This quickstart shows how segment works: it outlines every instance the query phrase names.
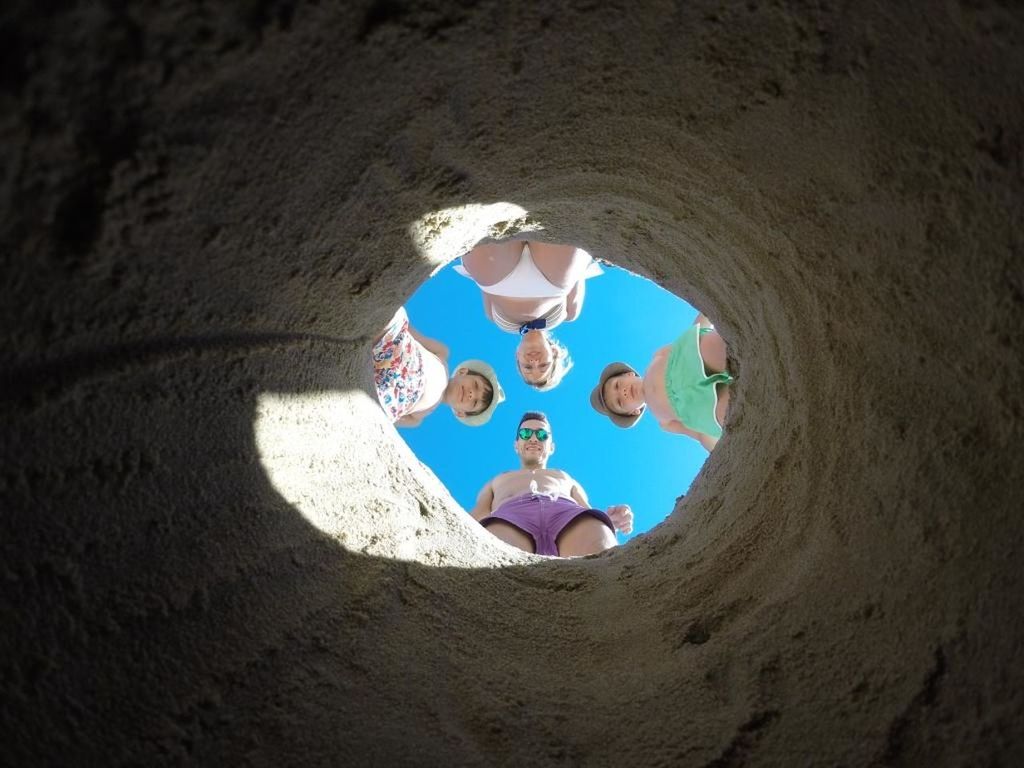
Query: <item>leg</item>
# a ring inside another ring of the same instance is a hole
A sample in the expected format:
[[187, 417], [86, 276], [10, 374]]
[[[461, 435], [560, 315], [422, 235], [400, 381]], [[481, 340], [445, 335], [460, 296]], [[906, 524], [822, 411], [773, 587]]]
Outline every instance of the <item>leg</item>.
[[726, 371], [726, 344], [720, 335], [715, 330], [699, 335], [699, 350], [705, 369], [708, 374]]
[[478, 285], [483, 286], [494, 285], [509, 275], [518, 263], [522, 252], [523, 241], [510, 240], [498, 243], [491, 243], [478, 245], [462, 257], [462, 262], [464, 267]]
[[485, 526], [487, 531], [491, 533], [504, 542], [510, 545], [530, 553], [535, 553], [535, 545], [532, 537], [517, 527], [507, 522], [500, 520], [494, 520]]
[[530, 248], [534, 263], [542, 274], [554, 285], [567, 289], [571, 288], [579, 282], [591, 261], [588, 255], [572, 246], [566, 245], [554, 245], [537, 242], [530, 242]]
[[558, 535], [557, 542], [560, 557], [572, 557], [588, 555], [603, 551], [615, 546], [617, 542], [614, 534], [603, 522], [589, 514], [580, 514]]

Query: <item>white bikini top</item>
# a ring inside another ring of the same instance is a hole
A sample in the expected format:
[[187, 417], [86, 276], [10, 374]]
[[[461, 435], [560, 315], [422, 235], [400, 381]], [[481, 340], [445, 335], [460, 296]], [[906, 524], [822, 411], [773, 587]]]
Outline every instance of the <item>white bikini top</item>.
[[[551, 283], [534, 263], [528, 243], [524, 243], [520, 258], [513, 270], [504, 278], [496, 284], [479, 287], [486, 293], [497, 296], [512, 298], [548, 298], [565, 296], [571, 291], [573, 286], [562, 288]], [[602, 274], [600, 266], [593, 259], [584, 274], [584, 279]], [[459, 264], [454, 267], [456, 272], [470, 279], [473, 277]]]
[[[496, 284], [478, 287], [487, 294], [511, 298], [554, 298], [567, 296], [573, 286], [562, 288], [551, 283], [534, 263], [528, 243], [524, 243], [520, 258], [512, 272]], [[550, 329], [565, 321], [567, 315], [566, 302], [562, 301], [542, 316], [546, 321], [546, 328]], [[503, 316], [498, 308], [492, 305], [492, 319], [501, 330], [518, 334], [522, 321], [513, 321]], [[604, 273], [597, 261], [592, 260], [583, 275], [584, 279]], [[472, 277], [460, 263], [454, 266], [456, 272], [472, 280]], [[578, 252], [587, 253], [577, 248]]]

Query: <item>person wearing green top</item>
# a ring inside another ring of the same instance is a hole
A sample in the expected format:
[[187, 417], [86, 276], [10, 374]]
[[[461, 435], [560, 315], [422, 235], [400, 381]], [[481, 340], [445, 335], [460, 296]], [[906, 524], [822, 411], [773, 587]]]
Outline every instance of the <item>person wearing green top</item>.
[[714, 448], [722, 434], [722, 427], [730, 398], [730, 386], [735, 379], [726, 370], [726, 347], [724, 341], [702, 313], [691, 326], [673, 343], [657, 350], [643, 378], [627, 363], [614, 362], [604, 368], [590, 398], [594, 409], [610, 418], [618, 427], [629, 428], [639, 420], [648, 406], [664, 430], [689, 436], [697, 440], [709, 451]]

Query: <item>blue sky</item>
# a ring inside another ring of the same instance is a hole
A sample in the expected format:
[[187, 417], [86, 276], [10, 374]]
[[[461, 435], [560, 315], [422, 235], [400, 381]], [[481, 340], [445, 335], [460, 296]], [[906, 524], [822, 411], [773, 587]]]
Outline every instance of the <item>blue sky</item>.
[[648, 413], [633, 429], [621, 430], [591, 408], [588, 397], [602, 368], [614, 359], [627, 362], [643, 374], [655, 350], [675, 339], [695, 318], [698, 312], [674, 295], [651, 282], [614, 267], [604, 266], [605, 274], [589, 281], [583, 311], [576, 321], [560, 325], [553, 333], [567, 346], [576, 363], [556, 389], [540, 393], [523, 383], [515, 369], [514, 350], [519, 337], [501, 331], [484, 317], [479, 289], [448, 266], [420, 287], [406, 305], [412, 324], [421, 332], [446, 344], [450, 348], [449, 369], [467, 358], [482, 358], [494, 366], [507, 397], [488, 424], [474, 428], [461, 425], [446, 406], [441, 406], [417, 428], [397, 430], [422, 461], [430, 467], [464, 508], [470, 510], [482, 485], [501, 472], [519, 468], [513, 448], [514, 434], [520, 417], [525, 410], [543, 410], [551, 420], [556, 449], [548, 465], [568, 472], [585, 490], [593, 507], [604, 508], [617, 503], [629, 503], [635, 514], [634, 534], [618, 538], [622, 542], [659, 524], [674, 507], [677, 495], [686, 491], [708, 455], [696, 440], [663, 432]]

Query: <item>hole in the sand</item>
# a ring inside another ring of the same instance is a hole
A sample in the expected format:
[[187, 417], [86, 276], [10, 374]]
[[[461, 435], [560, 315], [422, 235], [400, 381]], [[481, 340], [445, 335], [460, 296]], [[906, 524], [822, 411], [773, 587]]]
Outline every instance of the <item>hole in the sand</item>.
[[[281, 497], [328, 535], [355, 552], [437, 565], [498, 566], [525, 562], [516, 549], [500, 545], [502, 540], [530, 551], [541, 539], [523, 540], [507, 517], [480, 526], [467, 519], [455, 528], [450, 496], [476, 518], [494, 517], [505, 498], [530, 495], [576, 499], [584, 508], [608, 512], [608, 520], [587, 511], [577, 527], [591, 532], [562, 552], [565, 537], [550, 536], [538, 553], [572, 555], [601, 551], [650, 529], [664, 519], [690, 485], [708, 454], [699, 442], [671, 431], [670, 404], [659, 413], [647, 384], [665, 380], [649, 373], [658, 353], [676, 355], [682, 330], [691, 329], [698, 312], [659, 286], [601, 261], [602, 273], [586, 276], [585, 299], [573, 318], [543, 306], [536, 312], [557, 327], [505, 333], [498, 327], [477, 283], [455, 271], [450, 255], [504, 242], [521, 261], [529, 244], [544, 262], [544, 228], [522, 209], [507, 202], [434, 211], [412, 224], [409, 232], [423, 260], [434, 266], [433, 275], [402, 307], [422, 335], [445, 345], [432, 394], [416, 394], [419, 427], [398, 430], [405, 441], [394, 442], [391, 424], [406, 415], [392, 412], [373, 392], [376, 344], [352, 343], [358, 361], [337, 355], [339, 388], [307, 393], [262, 393], [254, 426], [262, 466]], [[594, 391], [609, 362], [623, 361], [645, 377], [646, 410], [629, 429], [613, 424], [607, 409], [628, 420], [634, 405], [612, 390], [609, 378], [597, 399]], [[551, 330], [574, 362], [551, 387], [553, 365], [543, 369], [519, 345], [535, 333], [548, 345]], [[462, 390], [459, 376], [491, 375], [500, 385], [490, 387], [493, 406]], [[703, 336], [689, 344], [686, 366], [707, 378], [696, 345], [704, 352]], [[530, 442], [544, 442], [545, 470], [560, 470], [565, 476], [539, 475]], [[612, 536], [611, 524], [628, 522], [619, 504], [632, 507], [632, 530]], [[343, 371], [351, 363], [365, 372], [366, 391]], [[713, 400], [701, 407], [706, 423], [720, 423]], [[517, 306], [500, 305], [506, 317], [518, 323]], [[422, 465], [432, 469], [445, 488], [424, 475]], [[547, 416], [521, 421], [526, 411], [541, 411]], [[716, 396], [732, 388], [711, 382]], [[464, 421], [479, 418], [484, 424], [470, 427]], [[449, 374], [461, 370], [454, 389]], [[575, 247], [565, 246], [563, 252], [578, 257]], [[392, 378], [404, 386], [404, 374]], [[589, 255], [581, 267], [590, 271]]]
[[[419, 336], [442, 344], [451, 373], [480, 367], [472, 360], [484, 360], [495, 375], [505, 398], [485, 424], [471, 428], [459, 422], [460, 398], [475, 397], [462, 381], [433, 392], [430, 399], [439, 403], [428, 415], [411, 419], [418, 425], [399, 432], [419, 458], [430, 467], [465, 509], [480, 511], [478, 493], [496, 493], [495, 507], [503, 494], [527, 493], [532, 489], [557, 494], [580, 488], [590, 506], [601, 510], [627, 503], [634, 513], [633, 532], [616, 536], [620, 543], [655, 526], [674, 508], [678, 496], [685, 492], [709, 454], [698, 440], [662, 428], [671, 420], [655, 400], [666, 400], [662, 384], [645, 375], [660, 349], [663, 355], [699, 315], [696, 310], [660, 286], [608, 264], [590, 270], [578, 316], [565, 317], [565, 311], [484, 294], [474, 280], [461, 273], [462, 265], [457, 259], [421, 286], [404, 307]], [[549, 423], [531, 421], [524, 426], [548, 431], [546, 468], [564, 471], [572, 481], [538, 479], [528, 451], [516, 432], [526, 411], [543, 411]], [[607, 365], [618, 360], [634, 368], [639, 378], [624, 369], [602, 387], [603, 405], [618, 413], [618, 422], [630, 422], [646, 391], [647, 408], [629, 429], [618, 426], [592, 406], [592, 393]], [[518, 255], [526, 241], [519, 239], [486, 244], [494, 249], [494, 272], [483, 279], [486, 284], [502, 279], [501, 248], [513, 248]], [[515, 326], [532, 314], [554, 318], [557, 327], [520, 336]], [[716, 423], [713, 394], [703, 416], [705, 425]], [[533, 347], [533, 335], [547, 342], [547, 351], [539, 355]], [[481, 263], [464, 265], [480, 279]], [[543, 263], [545, 244], [538, 242], [534, 249]], [[724, 344], [721, 363], [708, 361], [709, 368], [724, 367]], [[710, 384], [711, 393], [727, 388]], [[679, 368], [693, 370], [693, 360]]]

